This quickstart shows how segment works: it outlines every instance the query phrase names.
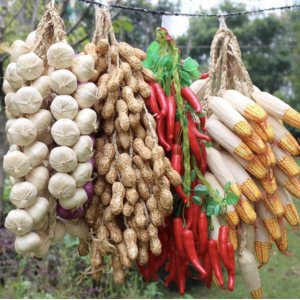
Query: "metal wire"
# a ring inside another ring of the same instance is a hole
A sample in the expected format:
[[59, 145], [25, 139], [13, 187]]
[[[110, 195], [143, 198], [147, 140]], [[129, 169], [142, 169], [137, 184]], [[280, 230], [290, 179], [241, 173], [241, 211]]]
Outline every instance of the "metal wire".
[[154, 15], [164, 16], [172, 16], [197, 17], [212, 17], [217, 18], [224, 17], [224, 18], [237, 16], [251, 14], [256, 14], [268, 11], [283, 10], [292, 9], [296, 8], [300, 9], [300, 5], [294, 5], [278, 7], [274, 7], [270, 8], [254, 10], [250, 11], [241, 11], [232, 13], [224, 14], [196, 14], [186, 13], [162, 11], [138, 7], [133, 7], [121, 5], [113, 4], [103, 4], [93, 0], [79, 0], [77, 1], [96, 5], [97, 6], [102, 6], [108, 8], [118, 8], [120, 9], [132, 11], [146, 13]]

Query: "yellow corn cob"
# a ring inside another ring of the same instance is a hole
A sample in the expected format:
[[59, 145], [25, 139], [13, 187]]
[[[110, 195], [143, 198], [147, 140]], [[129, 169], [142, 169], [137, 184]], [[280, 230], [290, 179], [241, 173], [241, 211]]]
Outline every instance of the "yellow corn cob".
[[266, 197], [263, 198], [263, 201], [266, 206], [275, 217], [282, 217], [284, 213], [284, 208], [280, 200], [279, 194], [277, 192], [272, 195], [270, 194], [266, 194]]
[[239, 197], [241, 197], [242, 194], [240, 186], [235, 182], [232, 182], [230, 187], [228, 191], [233, 193], [237, 195]]
[[290, 108], [286, 110], [283, 116], [283, 121], [288, 124], [299, 129], [300, 129], [300, 115], [297, 111], [290, 107]]
[[235, 228], [230, 226], [229, 229], [229, 241], [233, 244], [234, 250], [237, 250], [238, 246], [238, 242], [237, 233], [235, 229]]
[[239, 223], [239, 217], [236, 211], [237, 210], [233, 210], [233, 211], [228, 212], [225, 214], [226, 220], [227, 223], [232, 226], [237, 226]]
[[266, 178], [260, 180], [260, 182], [262, 185], [265, 191], [269, 194], [274, 194], [277, 190], [277, 183], [273, 172], [272, 169], [269, 169], [268, 172], [268, 174]]
[[235, 148], [234, 153], [235, 154], [244, 159], [250, 161], [254, 156], [250, 148], [243, 142], [242, 142], [238, 145], [239, 146]]
[[257, 217], [255, 212], [249, 201], [244, 197], [242, 196], [239, 201], [235, 204], [235, 208], [239, 216], [244, 222], [248, 224], [252, 224], [255, 222], [256, 218]]
[[265, 144], [263, 141], [256, 132], [252, 132], [254, 133], [249, 137], [243, 137], [242, 139], [245, 144], [253, 151], [258, 154], [262, 154], [265, 153], [267, 149]]
[[300, 199], [300, 182], [298, 178], [294, 177], [293, 177], [291, 178], [290, 178], [285, 181], [284, 188], [288, 191], [295, 197], [299, 199]]
[[276, 217], [272, 217], [274, 218], [270, 218], [264, 219], [262, 220], [267, 230], [272, 237], [275, 241], [279, 239], [281, 236], [280, 227]]
[[285, 218], [291, 226], [295, 227], [299, 226], [300, 218], [299, 220], [299, 215], [295, 206], [293, 202], [292, 204], [287, 204], [289, 205], [284, 206], [284, 216]]
[[233, 131], [239, 135], [242, 136], [251, 136], [251, 135], [253, 132], [253, 130], [248, 122], [246, 120], [244, 121], [240, 121], [234, 125], [236, 126], [233, 127]]
[[262, 164], [257, 157], [254, 157], [252, 161], [248, 162], [248, 165], [245, 167], [247, 171], [248, 171], [257, 178], [259, 179], [263, 179], [266, 178], [267, 174], [267, 170], [266, 169]]
[[252, 120], [256, 122], [261, 122], [265, 121], [267, 117], [267, 113], [258, 105], [254, 103], [255, 104], [249, 104], [245, 107], [244, 112], [245, 110], [245, 117], [248, 119]]
[[266, 119], [264, 122], [260, 123], [251, 123], [255, 131], [261, 138], [264, 142], [272, 143], [274, 139], [274, 133], [272, 128], [270, 124]]
[[258, 201], [261, 199], [262, 195], [259, 189], [253, 180], [253, 179], [250, 178], [246, 180], [241, 186], [242, 193], [250, 200], [256, 202], [254, 201]]
[[275, 241], [277, 247], [280, 252], [285, 254], [287, 252], [288, 248], [288, 239], [287, 228], [284, 226], [280, 226], [281, 236], [278, 240]]
[[270, 251], [271, 247], [269, 242], [265, 242], [255, 241], [255, 249], [258, 262], [262, 265], [260, 267], [268, 263], [270, 256]]
[[276, 163], [276, 159], [271, 146], [269, 143], [266, 143], [266, 149], [265, 153], [262, 154], [257, 156], [263, 165], [267, 168], [272, 168]]
[[259, 289], [250, 293], [251, 297], [254, 299], [263, 299], [263, 291], [261, 286]]

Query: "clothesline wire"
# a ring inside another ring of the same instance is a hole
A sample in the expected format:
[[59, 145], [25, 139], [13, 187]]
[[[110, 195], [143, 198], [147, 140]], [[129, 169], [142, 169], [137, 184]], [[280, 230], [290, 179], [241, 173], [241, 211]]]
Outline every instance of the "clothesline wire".
[[225, 18], [243, 15], [251, 14], [256, 14], [268, 11], [283, 10], [287, 10], [296, 8], [300, 9], [300, 5], [295, 5], [276, 7], [261, 9], [245, 11], [242, 11], [224, 14], [197, 14], [176, 12], [172, 12], [156, 10], [138, 7], [133, 7], [115, 4], [105, 4], [92, 0], [79, 0], [77, 1], [86, 3], [90, 4], [93, 4], [97, 6], [111, 8], [116, 8], [126, 10], [139, 12], [153, 14], [151, 15], [168, 16], [173, 16], [194, 17], [194, 18], [201, 17], [212, 17], [216, 18], [225, 17]]

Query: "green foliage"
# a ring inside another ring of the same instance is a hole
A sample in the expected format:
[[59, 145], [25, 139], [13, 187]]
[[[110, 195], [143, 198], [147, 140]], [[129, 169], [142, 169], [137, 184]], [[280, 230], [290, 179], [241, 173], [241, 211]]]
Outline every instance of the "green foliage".
[[120, 31], [120, 29], [122, 26], [124, 30], [130, 32], [134, 31], [133, 30], [133, 26], [131, 18], [130, 20], [127, 16], [120, 16], [113, 22], [113, 26], [115, 33], [119, 33]]

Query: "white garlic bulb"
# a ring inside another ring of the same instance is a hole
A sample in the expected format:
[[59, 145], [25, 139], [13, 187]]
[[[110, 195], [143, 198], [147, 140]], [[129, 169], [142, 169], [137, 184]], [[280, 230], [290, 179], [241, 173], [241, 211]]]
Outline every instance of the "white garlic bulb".
[[36, 35], [36, 31], [31, 31], [33, 32], [30, 32], [26, 39], [26, 43], [31, 50], [34, 48], [34, 44]]
[[12, 88], [17, 89], [21, 88], [23, 83], [23, 78], [18, 75], [16, 71], [17, 64], [15, 63], [11, 63], [7, 66], [5, 74], [5, 78], [8, 82]]
[[54, 124], [51, 129], [51, 133], [54, 140], [58, 145], [65, 146], [71, 146], [75, 144], [78, 140], [80, 133], [79, 129], [75, 122], [71, 120], [63, 118], [54, 123]]
[[6, 123], [5, 128], [6, 133], [8, 133], [9, 128], [10, 128], [17, 119], [18, 118], [11, 118], [13, 119], [9, 119]]
[[65, 224], [66, 224], [66, 229], [69, 234], [73, 237], [83, 238], [87, 236], [89, 232], [88, 224], [84, 218], [83, 218], [76, 220], [71, 220], [73, 221], [68, 220]]
[[45, 100], [51, 97], [50, 79], [50, 77], [48, 76], [42, 76], [38, 78], [31, 83], [31, 86], [35, 88], [41, 95], [44, 100]]
[[64, 237], [66, 233], [66, 227], [65, 223], [61, 220], [60, 219], [56, 219], [56, 225], [53, 238], [52, 237], [51, 242], [57, 242], [61, 241]]
[[35, 224], [34, 223], [32, 229], [38, 231], [42, 232], [43, 231], [47, 230], [49, 225], [49, 220], [48, 215], [44, 215], [46, 216], [39, 222]]
[[55, 173], [57, 174], [53, 175], [50, 179], [48, 188], [51, 194], [56, 198], [60, 199], [65, 198], [69, 198], [74, 196], [76, 192], [76, 184], [75, 179], [71, 176], [65, 173]]
[[24, 182], [25, 178], [24, 177], [20, 177], [20, 178], [10, 176], [10, 178], [9, 176], [11, 186], [13, 186], [18, 183]]
[[29, 120], [24, 118], [20, 118], [13, 122], [13, 124], [9, 127], [8, 132], [11, 142], [19, 146], [26, 146], [30, 144], [36, 139], [37, 135], [37, 130], [34, 124]]
[[25, 182], [18, 183], [13, 186], [11, 190], [10, 196], [10, 200], [13, 204], [19, 208], [24, 208], [28, 207], [32, 205], [36, 202], [37, 198], [37, 190], [34, 185], [30, 183], [25, 181]]
[[77, 164], [77, 156], [75, 152], [75, 151], [68, 147], [64, 146], [60, 146], [53, 149], [50, 154], [49, 160], [50, 166], [58, 172], [63, 173], [67, 173], [72, 171], [76, 168]]
[[36, 188], [38, 192], [41, 192], [46, 186], [49, 181], [49, 171], [46, 167], [42, 166], [38, 166], [30, 170], [30, 172], [25, 175], [25, 177], [26, 181], [32, 183]]
[[83, 135], [81, 136], [80, 136], [78, 141], [74, 144], [72, 148], [76, 153], [78, 162], [85, 162], [89, 160], [93, 155], [93, 141], [91, 137], [87, 135]]
[[94, 69], [94, 62], [93, 58], [89, 55], [80, 55], [82, 56], [77, 56], [73, 61], [71, 66], [71, 70], [73, 74], [74, 73], [76, 77], [79, 82], [85, 82], [89, 80], [92, 77]]
[[49, 209], [49, 203], [47, 199], [43, 197], [37, 197], [36, 202], [32, 205], [26, 208], [26, 212], [32, 217], [33, 223], [33, 224], [37, 224], [38, 223], [44, 218], [47, 213]]
[[37, 141], [39, 141], [49, 146], [54, 143], [53, 137], [52, 136], [51, 131], [47, 131], [42, 134], [37, 136]]
[[20, 56], [17, 61], [17, 74], [23, 78], [23, 79], [28, 81], [33, 80], [39, 77], [43, 72], [44, 68], [42, 59], [39, 58], [35, 53], [31, 52], [30, 53]]
[[76, 183], [76, 186], [79, 187], [83, 186], [85, 184], [90, 181], [91, 181], [91, 178], [93, 170], [91, 163], [87, 162], [83, 163], [79, 163], [75, 170], [69, 174], [75, 179]]
[[50, 46], [47, 52], [47, 56], [48, 64], [53, 67], [57, 69], [65, 69], [70, 67], [72, 63], [73, 59], [75, 55], [74, 51], [71, 46], [65, 43], [61, 42], [60, 42]]
[[88, 82], [89, 83], [84, 83], [79, 85], [73, 95], [78, 104], [81, 108], [89, 108], [94, 105], [97, 100], [98, 93], [98, 89], [96, 85], [94, 83]]
[[15, 144], [12, 144], [9, 149], [7, 153], [9, 153], [15, 151], [19, 151], [20, 149], [18, 148], [20, 147]]
[[50, 76], [50, 86], [52, 90], [58, 94], [63, 95], [69, 95], [71, 94], [76, 90], [77, 86], [77, 80], [75, 75], [71, 72], [67, 70], [63, 69], [64, 70], [58, 70], [53, 72]]
[[78, 207], [83, 205], [88, 199], [88, 197], [86, 191], [82, 188], [77, 188], [74, 196], [69, 198], [64, 198], [59, 200], [60, 205], [65, 209], [77, 209]]
[[24, 176], [29, 172], [30, 168], [30, 163], [28, 157], [23, 153], [19, 151], [14, 151], [5, 155], [3, 161], [3, 167], [5, 172], [10, 176], [19, 178]]
[[78, 105], [76, 101], [72, 96], [66, 95], [60, 95], [55, 97], [51, 104], [50, 109], [52, 114], [56, 120], [58, 120], [64, 118], [73, 120], [76, 115], [77, 115], [78, 111]]
[[23, 235], [27, 233], [31, 230], [33, 224], [33, 220], [31, 216], [24, 210], [18, 209], [14, 209], [16, 210], [11, 210], [6, 217], [4, 226], [11, 232], [15, 235]]
[[9, 92], [5, 97], [5, 109], [15, 117], [19, 117], [19, 111], [14, 101], [15, 92]]
[[20, 254], [25, 254], [30, 252], [37, 248], [41, 243], [41, 240], [38, 234], [34, 232], [30, 232], [24, 235], [17, 236], [17, 237], [14, 244], [16, 252]]
[[14, 100], [17, 107], [20, 112], [26, 114], [32, 114], [38, 111], [42, 104], [43, 100], [42, 96], [41, 95], [34, 87], [29, 86], [27, 87], [23, 87], [18, 90], [15, 95]]
[[30, 48], [28, 46], [25, 42], [20, 40], [16, 40], [7, 51], [9, 55], [11, 63], [12, 62], [17, 62], [18, 58], [21, 56], [30, 52]]
[[35, 126], [37, 130], [37, 135], [40, 135], [46, 131], [49, 131], [50, 125], [52, 120], [52, 116], [50, 111], [49, 110], [41, 109], [35, 113], [28, 116], [28, 118]]
[[45, 162], [49, 154], [49, 150], [47, 146], [43, 143], [38, 141], [36, 141], [34, 142], [28, 146], [24, 147], [23, 151], [24, 153], [28, 158], [30, 162], [30, 166], [33, 167], [39, 166]]
[[97, 114], [96, 113], [94, 110], [87, 108], [86, 108], [79, 111], [74, 120], [74, 121], [78, 126], [81, 135], [88, 135], [98, 130]]
[[49, 238], [45, 233], [39, 232], [39, 236], [41, 241], [40, 245], [33, 250], [32, 252], [35, 257], [42, 258], [46, 257], [49, 251], [50, 246], [50, 242], [51, 242]]
[[17, 90], [18, 89], [14, 89], [5, 78], [3, 82], [3, 87], [2, 87], [5, 94], [7, 94], [11, 92], [16, 92]]

